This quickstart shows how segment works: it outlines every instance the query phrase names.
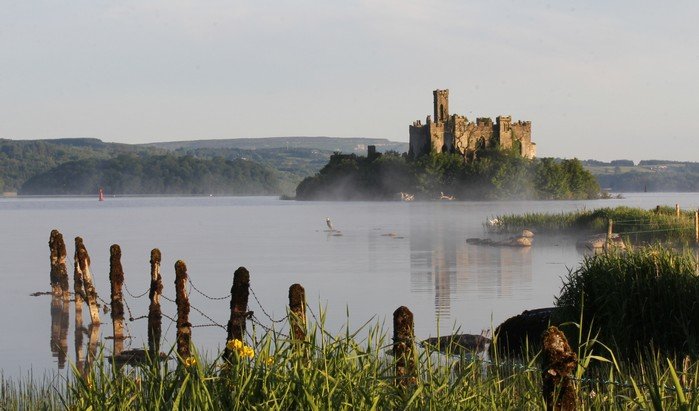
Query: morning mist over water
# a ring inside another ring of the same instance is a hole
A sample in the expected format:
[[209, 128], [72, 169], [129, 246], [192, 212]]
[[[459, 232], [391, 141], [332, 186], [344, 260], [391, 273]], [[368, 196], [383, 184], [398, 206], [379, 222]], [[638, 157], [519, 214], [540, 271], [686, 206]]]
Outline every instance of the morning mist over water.
[[[30, 293], [49, 290], [49, 232], [55, 227], [63, 233], [68, 251], [68, 271], [72, 277], [73, 238], [81, 235], [90, 254], [97, 291], [104, 300], [109, 298], [109, 246], [116, 243], [121, 246], [126, 288], [136, 296], [149, 287], [149, 250], [157, 247], [163, 252], [162, 271], [165, 297], [174, 298], [174, 261], [185, 260], [192, 284], [212, 298], [229, 294], [234, 270], [243, 265], [251, 272], [251, 287], [266, 312], [275, 320], [286, 316], [288, 287], [295, 282], [305, 286], [307, 302], [316, 316], [320, 306], [327, 312], [326, 328], [339, 334], [349, 319], [351, 330], [370, 320], [384, 322], [389, 333], [391, 313], [401, 304], [414, 312], [417, 339], [458, 331], [477, 334], [524, 310], [552, 305], [568, 269], [576, 267], [584, 256], [575, 247], [575, 238], [537, 236], [531, 249], [490, 247], [465, 243], [466, 238], [484, 236], [483, 222], [496, 215], [540, 211], [554, 212], [626, 205], [647, 208], [678, 203], [684, 208], [699, 208], [699, 194], [628, 194], [622, 199], [587, 201], [517, 202], [296, 202], [267, 197], [194, 197], [172, 198], [145, 197], [111, 198], [99, 203], [96, 198], [28, 198], [0, 199], [0, 224], [9, 235], [0, 236], [0, 267], [5, 283], [0, 295], [7, 309], [1, 314], [5, 330], [0, 337], [1, 367], [7, 376], [31, 369], [35, 371], [56, 369], [56, 359], [51, 356], [51, 297], [30, 297]], [[216, 326], [193, 328], [192, 339], [201, 352], [214, 355], [225, 343], [226, 331]], [[210, 300], [190, 288], [190, 303], [224, 326], [229, 316], [228, 300]], [[141, 320], [128, 323], [127, 347], [142, 348], [146, 343], [146, 322]], [[134, 299], [125, 291], [124, 296], [134, 318], [147, 314], [147, 298]], [[74, 313], [71, 306], [67, 336], [67, 362], [74, 361]], [[163, 350], [174, 344], [174, 325], [163, 317]], [[105, 314], [100, 332], [106, 354], [111, 350], [109, 314]], [[273, 326], [251, 295], [249, 306], [261, 323]], [[190, 318], [193, 326], [212, 323], [193, 309]], [[328, 234], [325, 218], [329, 217], [341, 236]], [[174, 316], [174, 304], [162, 301], [163, 314]], [[285, 323], [274, 326], [286, 332]]]

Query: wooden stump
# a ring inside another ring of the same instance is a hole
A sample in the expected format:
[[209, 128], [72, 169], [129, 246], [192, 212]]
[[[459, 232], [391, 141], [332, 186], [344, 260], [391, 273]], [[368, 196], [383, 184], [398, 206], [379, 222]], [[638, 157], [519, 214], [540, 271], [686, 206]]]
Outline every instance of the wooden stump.
[[[97, 302], [97, 294], [93, 284], [93, 280], [90, 270], [90, 258], [81, 238], [76, 236], [75, 241], [76, 253], [75, 270], [80, 275], [83, 287], [84, 296], [88, 304], [92, 324], [100, 324], [99, 309]], [[78, 292], [76, 288], [76, 296]]]
[[175, 264], [175, 279], [177, 314], [177, 352], [181, 360], [185, 361], [191, 356], [190, 352], [191, 336], [191, 325], [188, 318], [190, 310], [190, 305], [186, 289], [186, 285], [188, 280], [187, 269], [185, 264], [182, 260], [178, 260]]
[[114, 349], [113, 355], [117, 355], [123, 350], [124, 330], [124, 307], [122, 290], [124, 279], [124, 274], [121, 262], [121, 250], [119, 245], [113, 244], [110, 248], [110, 269], [109, 276], [111, 287], [111, 317], [113, 325]]
[[394, 328], [393, 345], [393, 353], [396, 363], [395, 368], [396, 380], [396, 384], [402, 386], [408, 386], [416, 383], [415, 362], [413, 353], [414, 343], [414, 322], [412, 313], [406, 306], [400, 306], [393, 314], [393, 324]]
[[546, 404], [547, 410], [561, 411], [577, 410], [577, 389], [573, 380], [577, 359], [576, 353], [572, 351], [564, 334], [556, 326], [551, 326], [542, 334], [542, 391]]
[[150, 301], [148, 319], [148, 340], [149, 350], [155, 359], [158, 355], [161, 336], [162, 316], [159, 300], [163, 290], [162, 279], [160, 272], [161, 256], [160, 250], [156, 248], [151, 251], [150, 266], [151, 264], [150, 279], [150, 288], [149, 295]]
[[228, 340], [236, 339], [242, 341], [245, 335], [245, 331], [250, 282], [250, 278], [248, 270], [244, 267], [240, 267], [235, 271], [233, 284], [231, 289], [230, 318], [227, 327]]
[[52, 293], [55, 296], [60, 296], [66, 300], [70, 300], [70, 292], [66, 265], [67, 255], [65, 244], [62, 234], [58, 230], [54, 229], [50, 234], [49, 244], [50, 252], [50, 278]]
[[299, 284], [293, 284], [289, 289], [289, 308], [290, 312], [289, 316], [292, 340], [299, 342], [304, 342], [306, 335], [306, 310], [305, 289]]

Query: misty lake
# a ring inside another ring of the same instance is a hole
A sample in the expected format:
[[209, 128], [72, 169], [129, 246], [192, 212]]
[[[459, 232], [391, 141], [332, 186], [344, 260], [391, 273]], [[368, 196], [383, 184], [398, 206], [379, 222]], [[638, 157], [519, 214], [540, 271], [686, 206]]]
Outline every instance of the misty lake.
[[[388, 333], [393, 311], [403, 304], [414, 312], [417, 339], [455, 331], [477, 334], [526, 309], [550, 306], [560, 289], [562, 278], [584, 258], [572, 238], [539, 236], [531, 249], [489, 247], [467, 244], [466, 237], [484, 237], [483, 222], [498, 214], [542, 211], [554, 212], [626, 205], [647, 208], [678, 203], [684, 208], [699, 208], [699, 194], [649, 193], [624, 195], [623, 199], [588, 201], [518, 202], [297, 202], [268, 197], [204, 197], [172, 198], [150, 197], [110, 198], [101, 203], [95, 198], [0, 198], [0, 247], [1, 301], [0, 366], [5, 376], [21, 376], [32, 370], [35, 375], [61, 367], [64, 374], [75, 360], [74, 311], [71, 303], [65, 343], [58, 350], [52, 342], [51, 296], [30, 297], [30, 293], [49, 290], [49, 232], [55, 227], [63, 233], [69, 255], [68, 270], [72, 281], [73, 237], [82, 236], [89, 251], [98, 294], [106, 300], [109, 295], [109, 246], [115, 243], [121, 246], [126, 288], [124, 294], [133, 318], [147, 314], [148, 297], [133, 298], [148, 289], [150, 249], [161, 249], [164, 296], [174, 298], [174, 262], [180, 258], [186, 262], [190, 278], [197, 288], [212, 297], [225, 296], [230, 290], [234, 270], [242, 265], [250, 271], [252, 291], [249, 308], [263, 325], [273, 325], [265, 313], [276, 320], [285, 316], [289, 285], [300, 282], [306, 289], [307, 301], [317, 315], [320, 306], [326, 311], [328, 330], [340, 334], [348, 320], [353, 329], [369, 320], [383, 322]], [[192, 288], [189, 295], [192, 306], [207, 314], [211, 320], [192, 310], [189, 320], [195, 325], [225, 324], [228, 318], [228, 300], [210, 300]], [[216, 326], [192, 328], [192, 340], [201, 352], [213, 355], [225, 344], [226, 331]], [[142, 348], [146, 342], [146, 320], [127, 323], [130, 336], [125, 348]], [[102, 312], [101, 340], [107, 354], [111, 348], [111, 319]], [[163, 317], [163, 350], [174, 344], [174, 325]], [[342, 236], [328, 234], [325, 218], [329, 217]], [[175, 305], [163, 300], [163, 313], [175, 317]], [[85, 308], [84, 323], [90, 322]]]

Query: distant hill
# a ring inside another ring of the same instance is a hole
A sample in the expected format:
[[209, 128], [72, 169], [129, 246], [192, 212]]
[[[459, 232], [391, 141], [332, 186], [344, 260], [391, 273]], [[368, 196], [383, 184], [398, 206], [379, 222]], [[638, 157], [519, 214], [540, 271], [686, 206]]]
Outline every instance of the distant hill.
[[401, 153], [408, 151], [408, 143], [390, 141], [386, 139], [354, 137], [349, 138], [329, 137], [298, 137], [273, 137], [206, 140], [180, 141], [152, 143], [144, 145], [172, 150], [183, 149], [198, 149], [202, 148], [215, 149], [239, 149], [252, 150], [286, 148], [284, 149], [299, 148], [314, 149], [332, 152], [337, 151], [348, 154], [365, 154], [368, 145], [375, 145], [378, 151], [397, 151]]
[[699, 192], [699, 162], [686, 162], [659, 160], [642, 160], [636, 165], [628, 160], [617, 160], [606, 163], [594, 160], [585, 160], [582, 165], [596, 177], [602, 188], [617, 192]]

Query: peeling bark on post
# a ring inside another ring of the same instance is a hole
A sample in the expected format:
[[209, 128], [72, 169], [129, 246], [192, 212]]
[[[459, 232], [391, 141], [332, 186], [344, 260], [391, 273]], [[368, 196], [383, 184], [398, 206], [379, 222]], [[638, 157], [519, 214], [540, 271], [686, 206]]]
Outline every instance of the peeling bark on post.
[[89, 327], [89, 337], [87, 354], [85, 362], [85, 372], [88, 373], [92, 366], [97, 355], [97, 349], [99, 338], [100, 332], [99, 334], [100, 324], [98, 323], [92, 323]]
[[122, 290], [124, 279], [124, 274], [121, 262], [121, 250], [119, 245], [113, 244], [110, 248], [110, 269], [109, 276], [111, 287], [111, 317], [113, 325], [114, 349], [113, 355], [118, 355], [123, 350], [124, 330], [124, 307]]
[[414, 333], [413, 335], [414, 326], [413, 313], [406, 307], [401, 305], [393, 314], [393, 325], [394, 329], [393, 344], [393, 353], [396, 363], [395, 369], [396, 379], [396, 384], [402, 386], [408, 386], [416, 383], [415, 362], [413, 353], [414, 341]]
[[551, 326], [542, 334], [542, 391], [546, 404], [547, 410], [560, 411], [576, 410], [577, 406], [577, 394], [573, 376], [574, 370], [577, 364], [577, 357], [570, 347], [564, 334], [556, 326]]
[[305, 340], [306, 334], [306, 310], [305, 289], [299, 284], [293, 284], [289, 289], [289, 303], [290, 315], [289, 317], [292, 337], [294, 341], [302, 342]]
[[148, 319], [148, 342], [149, 350], [155, 359], [158, 356], [160, 343], [162, 322], [162, 315], [159, 300], [163, 290], [162, 279], [160, 272], [161, 256], [160, 250], [156, 248], [151, 251], [150, 266], [151, 266], [150, 277], [150, 290], [149, 295], [150, 301]]
[[[231, 290], [230, 313], [230, 317], [227, 326], [227, 341], [237, 339], [243, 341], [245, 330], [245, 323], [247, 316], [247, 307], [248, 303], [250, 279], [248, 270], [243, 267], [239, 267], [234, 273], [234, 278]], [[226, 347], [224, 354], [224, 358], [230, 358], [232, 351]]]
[[182, 260], [178, 260], [175, 264], [175, 279], [177, 314], [177, 352], [182, 361], [190, 357], [191, 331], [191, 325], [188, 318], [190, 309], [190, 306], [186, 288], [188, 278], [186, 265]]
[[50, 252], [50, 262], [51, 266], [50, 277], [52, 292], [53, 296], [61, 296], [66, 300], [70, 300], [70, 292], [66, 264], [67, 254], [65, 245], [62, 234], [58, 230], [54, 229], [50, 234], [49, 244]]
[[97, 300], [97, 294], [93, 284], [93, 280], [90, 270], [90, 257], [84, 245], [82, 238], [76, 236], [75, 240], [76, 248], [76, 272], [79, 268], [81, 274], [84, 291], [84, 296], [88, 304], [92, 324], [100, 324], [99, 311]]

